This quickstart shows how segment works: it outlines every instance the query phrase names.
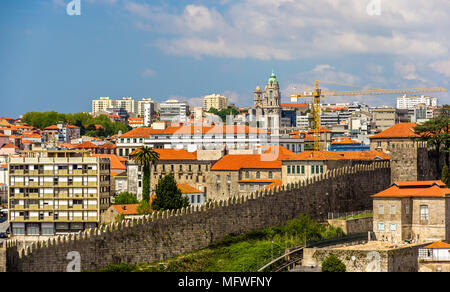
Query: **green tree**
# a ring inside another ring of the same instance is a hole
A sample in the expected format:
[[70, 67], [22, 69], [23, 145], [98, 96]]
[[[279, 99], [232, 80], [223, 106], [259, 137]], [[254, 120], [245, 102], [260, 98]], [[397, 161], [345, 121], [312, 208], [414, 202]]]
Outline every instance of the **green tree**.
[[132, 158], [137, 163], [142, 166], [143, 170], [143, 200], [149, 203], [150, 197], [150, 188], [151, 184], [150, 179], [150, 172], [152, 163], [155, 163], [159, 158], [159, 154], [151, 148], [146, 146], [141, 146], [143, 147], [138, 148]]
[[142, 200], [141, 200], [138, 205], [137, 210], [138, 214], [141, 215], [151, 214], [153, 210], [152, 209], [148, 201]]
[[449, 167], [446, 165], [445, 164], [442, 170], [442, 176], [441, 180], [445, 183], [447, 187], [450, 187], [450, 176]]
[[114, 199], [114, 204], [138, 204], [139, 202], [136, 195], [132, 193], [128, 192], [120, 192]]
[[322, 263], [322, 272], [346, 272], [346, 267], [345, 265], [340, 259], [333, 255], [329, 255]]
[[170, 173], [159, 180], [155, 190], [156, 198], [152, 202], [152, 209], [157, 211], [162, 210], [167, 210], [178, 209], [189, 206], [189, 201], [187, 197], [182, 197], [182, 193], [178, 188], [174, 177], [172, 173]]
[[440, 165], [440, 156], [441, 152], [445, 153], [446, 159], [446, 165], [449, 165], [449, 158], [450, 150], [448, 149], [450, 145], [450, 140], [449, 130], [450, 118], [449, 114], [450, 110], [449, 106], [444, 106], [440, 111], [438, 117], [429, 120], [422, 124], [418, 125], [414, 128], [414, 132], [419, 136], [418, 141], [423, 141], [427, 142], [428, 146], [434, 148], [436, 160], [436, 171], [441, 174]]

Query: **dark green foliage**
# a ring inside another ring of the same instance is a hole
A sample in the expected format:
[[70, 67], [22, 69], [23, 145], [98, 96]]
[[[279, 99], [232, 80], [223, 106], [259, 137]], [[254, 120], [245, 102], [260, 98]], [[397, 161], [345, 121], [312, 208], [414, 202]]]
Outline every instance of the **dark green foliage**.
[[131, 272], [136, 271], [136, 266], [132, 265], [129, 265], [125, 263], [120, 263], [122, 264], [114, 265], [110, 265], [107, 267], [103, 269], [99, 270], [99, 272]]
[[114, 204], [136, 204], [139, 202], [135, 194], [128, 192], [120, 192], [114, 199]]
[[170, 173], [159, 180], [155, 190], [156, 198], [152, 202], [152, 209], [156, 211], [163, 210], [167, 210], [178, 209], [189, 206], [189, 201], [187, 197], [182, 197], [182, 193], [178, 188], [174, 177], [172, 173]]
[[435, 148], [436, 164], [436, 169], [440, 174], [440, 152], [445, 153], [445, 164], [448, 165], [450, 164], [449, 158], [450, 152], [450, 105], [444, 105], [439, 111], [439, 115], [436, 117], [425, 122], [425, 123], [418, 125], [414, 128], [414, 132], [420, 136], [417, 140], [422, 141], [426, 141], [429, 146]]
[[[25, 114], [22, 119], [25, 123], [42, 130], [48, 126], [55, 125], [59, 122], [62, 122], [75, 125], [81, 128], [81, 135], [85, 135], [103, 138], [111, 136], [121, 131], [124, 133], [130, 130], [128, 126], [120, 122], [113, 122], [105, 114], [94, 118], [89, 113], [77, 113], [73, 114], [69, 113], [67, 114], [51, 111], [49, 112], [29, 112]], [[96, 130], [95, 125], [101, 125], [103, 129]]]
[[322, 263], [322, 272], [346, 272], [346, 267], [344, 263], [334, 255], [329, 255]]
[[139, 202], [137, 209], [138, 214], [140, 215], [151, 214], [152, 212], [152, 210], [148, 201], [144, 200], [143, 200]]
[[208, 112], [211, 113], [212, 113], [220, 117], [224, 123], [225, 121], [226, 123], [226, 118], [228, 115], [232, 115], [233, 117], [239, 114], [239, 111], [237, 110], [233, 107], [228, 107], [227, 109], [223, 109], [219, 111], [213, 107], [211, 107]]
[[142, 146], [133, 154], [132, 159], [136, 162], [143, 167], [143, 201], [150, 202], [150, 170], [151, 164], [156, 162], [159, 158], [159, 154], [151, 148], [146, 146]]
[[445, 164], [442, 170], [442, 176], [441, 180], [445, 183], [447, 187], [450, 187], [450, 176], [449, 167], [446, 165]]

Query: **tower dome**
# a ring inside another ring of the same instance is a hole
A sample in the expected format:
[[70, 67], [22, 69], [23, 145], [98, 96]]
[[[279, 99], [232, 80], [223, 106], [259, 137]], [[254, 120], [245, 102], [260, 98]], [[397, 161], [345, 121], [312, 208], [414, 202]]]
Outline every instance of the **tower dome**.
[[278, 83], [275, 73], [272, 71], [272, 73], [268, 81], [268, 83], [278, 84], [276, 83]]
[[255, 92], [261, 92], [262, 91], [259, 85], [258, 85], [255, 90]]

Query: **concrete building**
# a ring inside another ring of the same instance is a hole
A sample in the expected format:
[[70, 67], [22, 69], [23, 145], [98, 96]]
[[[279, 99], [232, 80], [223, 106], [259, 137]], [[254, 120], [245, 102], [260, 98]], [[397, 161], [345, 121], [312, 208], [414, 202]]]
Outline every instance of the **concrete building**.
[[101, 97], [98, 99], [96, 99], [92, 101], [92, 114], [94, 115], [99, 112], [103, 112], [107, 110], [106, 109], [115, 107], [115, 101], [114, 101], [108, 97]]
[[406, 241], [423, 242], [430, 242], [450, 239], [450, 189], [446, 187], [442, 181], [411, 181], [409, 182], [396, 182], [389, 188], [379, 193], [373, 195], [374, 235], [377, 240], [399, 243]]
[[13, 157], [9, 159], [9, 181], [8, 202], [12, 235], [51, 235], [69, 232], [77, 232], [86, 228], [96, 227], [100, 221], [100, 214], [110, 206], [110, 162], [108, 158], [90, 157], [88, 152], [51, 150], [47, 151], [33, 151], [25, 152], [25, 157]]
[[[145, 119], [146, 115], [149, 115], [151, 120], [151, 116], [155, 114], [155, 112], [158, 108], [158, 103], [150, 98], [143, 98], [142, 100], [138, 101], [138, 116]], [[146, 126], [150, 125], [150, 119], [149, 122]]]
[[185, 102], [181, 102], [175, 99], [170, 99], [165, 102], [160, 104], [160, 119], [161, 121], [172, 122], [186, 122], [187, 118], [187, 116], [189, 113], [189, 107], [187, 103]]
[[204, 97], [204, 103], [203, 110], [208, 111], [212, 108], [214, 108], [219, 111], [228, 107], [228, 98], [222, 95], [218, 94], [212, 94]]
[[397, 97], [397, 101], [396, 108], [399, 109], [413, 109], [416, 105], [423, 104], [426, 106], [429, 106], [434, 107], [438, 105], [438, 99], [434, 97], [426, 96], [423, 95], [419, 96], [408, 96], [404, 95], [404, 96]]
[[376, 108], [372, 110], [373, 120], [376, 127], [379, 131], [383, 131], [393, 126], [398, 123], [408, 122], [408, 110], [391, 108], [387, 107], [382, 108]]

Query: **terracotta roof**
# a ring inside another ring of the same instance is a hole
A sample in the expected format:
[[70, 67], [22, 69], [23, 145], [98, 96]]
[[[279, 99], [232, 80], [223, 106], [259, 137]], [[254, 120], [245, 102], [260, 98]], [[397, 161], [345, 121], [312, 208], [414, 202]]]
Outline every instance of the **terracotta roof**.
[[203, 193], [203, 191], [201, 191], [189, 185], [185, 184], [177, 184], [178, 190], [179, 188], [182, 194], [191, 193]]
[[211, 134], [230, 133], [240, 133], [244, 134], [253, 133], [270, 133], [267, 131], [256, 128], [251, 127], [244, 125], [197, 125], [181, 125], [179, 126], [170, 126], [164, 129], [155, 129], [148, 127], [140, 127], [132, 130], [120, 136], [120, 138], [150, 137], [152, 135], [156, 135], [160, 134], [164, 135], [183, 134], [203, 134], [207, 133]]
[[381, 151], [306, 151], [299, 153], [289, 157], [284, 158], [283, 160], [292, 160], [296, 161], [311, 160], [317, 161], [322, 160], [370, 160], [381, 159], [385, 160], [390, 158], [388, 155]]
[[80, 129], [80, 127], [73, 125], [66, 125], [67, 128]]
[[17, 147], [13, 144], [6, 144], [2, 146], [1, 149], [5, 149], [9, 148], [18, 149], [18, 147]]
[[59, 145], [61, 148], [73, 149], [77, 148], [77, 145], [76, 145], [69, 143], [63, 143]]
[[[183, 149], [152, 149], [159, 154], [159, 160], [197, 160], [197, 152], [189, 152]], [[133, 156], [139, 149], [139, 148], [130, 153], [130, 156]]]
[[281, 103], [281, 105], [280, 103], [281, 107], [300, 107], [305, 108], [303, 107], [307, 107], [309, 106], [305, 103]]
[[82, 143], [81, 144], [77, 144], [76, 147], [78, 149], [90, 149], [97, 148], [98, 146], [88, 141]]
[[361, 144], [363, 143], [354, 140], [348, 137], [335, 137], [337, 138], [333, 138], [332, 144], [336, 145], [340, 145], [357, 144]]
[[384, 138], [410, 138], [419, 137], [418, 135], [414, 133], [413, 128], [417, 125], [414, 123], [399, 123], [395, 125], [373, 136], [369, 137], [369, 139]]
[[49, 126], [43, 129], [46, 130], [57, 130], [58, 129], [57, 125], [53, 125]]
[[135, 117], [129, 117], [128, 120], [131, 121], [144, 121], [144, 119], [143, 118]]
[[421, 197], [444, 197], [450, 194], [450, 189], [443, 186], [441, 181], [422, 181], [424, 182], [401, 183], [398, 186], [398, 183], [394, 183], [390, 188], [371, 196], [377, 198], [398, 198]]
[[107, 142], [108, 143], [105, 143], [101, 145], [98, 146], [98, 148], [103, 149], [113, 149], [118, 147], [115, 144]]
[[268, 185], [261, 189], [264, 190], [273, 190], [274, 188], [274, 187], [283, 185], [282, 184], [282, 180], [275, 180], [274, 182]]
[[450, 249], [450, 244], [440, 241], [436, 241], [438, 242], [435, 242], [429, 245], [424, 247], [424, 248], [435, 249]]
[[124, 158], [118, 156], [113, 154], [93, 154], [90, 156], [95, 157], [110, 158], [110, 168], [113, 169], [126, 170], [127, 168], [125, 164], [124, 163]]
[[277, 160], [265, 161], [262, 160], [262, 156], [259, 154], [252, 154], [250, 155], [227, 155], [214, 164], [211, 170], [228, 170], [251, 169], [281, 169], [281, 161]]
[[118, 212], [123, 215], [136, 215], [138, 214], [137, 210], [138, 204], [127, 204], [125, 205], [112, 205], [113, 208]]
[[[319, 126], [321, 127], [319, 129], [320, 133], [331, 132], [330, 130], [323, 126]], [[310, 134], [313, 134], [314, 133], [314, 129], [311, 130], [307, 132]]]
[[111, 177], [114, 177], [118, 175], [119, 174], [113, 171], [111, 171], [110, 174]]
[[411, 187], [416, 186], [414, 187], [422, 186], [424, 187], [436, 185], [440, 187], [445, 187], [445, 183], [440, 180], [430, 180], [428, 181], [400, 181], [393, 183], [396, 185], [400, 187]]

